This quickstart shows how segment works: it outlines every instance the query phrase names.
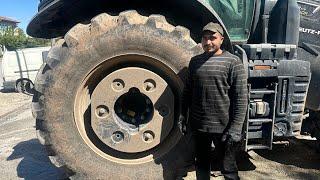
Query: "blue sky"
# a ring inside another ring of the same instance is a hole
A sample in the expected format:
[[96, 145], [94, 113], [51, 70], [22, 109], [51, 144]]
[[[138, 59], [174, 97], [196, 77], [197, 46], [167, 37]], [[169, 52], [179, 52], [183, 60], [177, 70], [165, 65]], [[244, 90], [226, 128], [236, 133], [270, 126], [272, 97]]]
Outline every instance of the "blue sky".
[[37, 12], [37, 8], [38, 6], [39, 0], [0, 0], [0, 16], [3, 16], [12, 18], [21, 22], [17, 25], [25, 31], [28, 24], [32, 18]]

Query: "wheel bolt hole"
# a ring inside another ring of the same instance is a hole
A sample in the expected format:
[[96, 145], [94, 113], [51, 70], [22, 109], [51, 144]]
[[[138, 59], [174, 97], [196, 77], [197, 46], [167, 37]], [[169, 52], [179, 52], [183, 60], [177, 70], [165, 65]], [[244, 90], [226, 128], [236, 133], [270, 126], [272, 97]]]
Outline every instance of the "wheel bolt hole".
[[118, 91], [122, 91], [120, 90], [124, 89], [125, 85], [124, 81], [121, 79], [116, 79], [112, 82], [112, 86], [113, 90]]
[[109, 113], [109, 108], [107, 106], [103, 105], [99, 105], [96, 109], [96, 115], [100, 118], [102, 118], [106, 117]]
[[111, 137], [112, 141], [116, 143], [119, 143], [123, 141], [124, 139], [124, 134], [120, 131], [116, 131], [116, 133], [115, 131]]
[[154, 132], [150, 131], [145, 131], [142, 136], [143, 141], [146, 143], [151, 143], [154, 139], [155, 135]]
[[163, 116], [163, 117], [168, 115], [169, 113], [169, 108], [165, 106], [161, 106], [158, 110], [160, 115]]

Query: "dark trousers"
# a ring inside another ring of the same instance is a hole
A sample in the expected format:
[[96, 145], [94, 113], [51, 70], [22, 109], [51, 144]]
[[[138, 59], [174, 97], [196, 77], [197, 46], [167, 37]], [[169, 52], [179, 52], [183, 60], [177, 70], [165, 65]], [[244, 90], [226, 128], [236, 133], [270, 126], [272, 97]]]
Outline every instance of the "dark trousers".
[[[196, 164], [195, 162], [196, 170], [196, 174], [197, 180], [209, 180], [210, 178], [211, 163], [218, 165], [225, 179], [229, 180], [235, 180], [239, 179], [237, 166], [236, 162], [237, 144], [228, 140], [225, 142], [221, 141], [222, 134], [218, 134], [201, 132], [195, 132], [195, 136]], [[214, 162], [211, 161], [215, 158]]]

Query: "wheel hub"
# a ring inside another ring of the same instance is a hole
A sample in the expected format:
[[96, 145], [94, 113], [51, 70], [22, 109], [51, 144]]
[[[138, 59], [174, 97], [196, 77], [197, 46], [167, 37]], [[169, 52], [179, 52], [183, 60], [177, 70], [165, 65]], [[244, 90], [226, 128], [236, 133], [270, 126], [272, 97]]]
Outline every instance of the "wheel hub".
[[135, 67], [129, 67], [117, 70], [108, 75], [97, 85], [92, 94], [91, 99], [91, 112], [91, 125], [94, 132], [103, 143], [116, 150], [122, 152], [134, 153], [148, 150], [160, 144], [167, 136], [173, 127], [174, 121], [174, 96], [172, 91], [166, 81], [156, 74], [146, 69]]
[[135, 88], [131, 88], [128, 92], [119, 97], [115, 103], [114, 109], [117, 116], [120, 117], [123, 122], [123, 123], [127, 123], [127, 125], [134, 129], [134, 128], [147, 123], [151, 120], [153, 115], [154, 109], [152, 101], [145, 95], [141, 93], [140, 93], [139, 89]]

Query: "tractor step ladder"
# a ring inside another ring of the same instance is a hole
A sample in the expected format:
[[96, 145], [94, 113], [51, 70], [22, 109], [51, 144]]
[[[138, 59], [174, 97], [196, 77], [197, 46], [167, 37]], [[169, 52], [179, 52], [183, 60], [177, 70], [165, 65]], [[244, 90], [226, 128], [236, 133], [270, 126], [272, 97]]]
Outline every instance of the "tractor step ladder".
[[[251, 85], [249, 83], [249, 100], [251, 96], [251, 95], [255, 94], [266, 95], [270, 95], [271, 97], [271, 102], [268, 102], [270, 106], [270, 113], [268, 117], [254, 118], [250, 118], [249, 113], [250, 115], [249, 111], [248, 111], [247, 116], [247, 120], [245, 124], [245, 149], [246, 151], [256, 149], [267, 149], [271, 150], [272, 148], [273, 136], [274, 130], [274, 126], [276, 110], [276, 101], [278, 84], [274, 82], [273, 89], [269, 90], [261, 89], [251, 89]], [[261, 124], [261, 128], [260, 135], [261, 133], [261, 138], [254, 137], [250, 136], [251, 132], [249, 132], [250, 130], [250, 125], [255, 123], [256, 124]], [[248, 110], [249, 110], [250, 106], [250, 102], [248, 105]]]

